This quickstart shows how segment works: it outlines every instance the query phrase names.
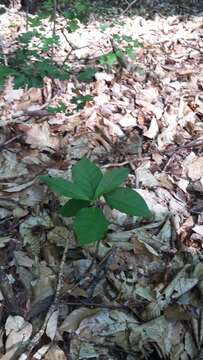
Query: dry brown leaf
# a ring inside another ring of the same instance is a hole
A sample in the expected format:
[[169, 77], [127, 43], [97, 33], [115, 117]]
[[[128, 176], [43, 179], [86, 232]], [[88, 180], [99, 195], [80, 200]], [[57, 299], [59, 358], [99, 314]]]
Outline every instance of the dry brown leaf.
[[26, 136], [26, 143], [31, 145], [33, 148], [37, 148], [41, 149], [46, 148], [50, 148], [55, 149], [59, 148], [59, 144], [60, 142], [59, 138], [55, 137], [50, 134], [50, 130], [49, 125], [45, 122], [41, 124], [36, 124], [28, 125], [26, 124], [18, 125], [18, 129], [24, 132]]
[[49, 350], [46, 355], [45, 354], [44, 360], [67, 360], [67, 358], [63, 351], [62, 351], [58, 345], [53, 345]]

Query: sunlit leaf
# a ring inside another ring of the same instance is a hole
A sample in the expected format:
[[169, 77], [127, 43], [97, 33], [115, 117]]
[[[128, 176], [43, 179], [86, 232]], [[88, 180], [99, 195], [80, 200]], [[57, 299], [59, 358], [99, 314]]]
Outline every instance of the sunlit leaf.
[[39, 176], [39, 180], [47, 185], [51, 188], [51, 190], [62, 196], [69, 197], [74, 199], [89, 200], [88, 196], [83, 191], [78, 185], [59, 177], [51, 177], [47, 175]]
[[145, 201], [137, 192], [129, 188], [119, 188], [117, 189], [104, 195], [105, 198], [110, 207], [118, 210], [127, 214], [134, 216], [149, 217], [151, 214]]

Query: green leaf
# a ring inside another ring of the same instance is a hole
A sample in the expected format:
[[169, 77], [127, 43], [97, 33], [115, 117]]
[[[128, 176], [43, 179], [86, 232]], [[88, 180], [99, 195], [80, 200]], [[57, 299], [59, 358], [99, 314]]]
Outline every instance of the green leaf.
[[118, 210], [127, 214], [134, 216], [149, 217], [151, 214], [145, 201], [137, 192], [129, 188], [119, 188], [109, 193], [104, 195], [105, 198], [110, 207]]
[[105, 23], [101, 24], [100, 24], [99, 28], [100, 26], [100, 31], [103, 32], [105, 32], [108, 28], [109, 30], [109, 24]]
[[51, 188], [51, 190], [62, 196], [69, 197], [74, 199], [89, 200], [88, 196], [86, 195], [78, 185], [59, 177], [51, 177], [47, 175], [43, 175], [45, 176], [39, 176], [39, 180], [43, 182]]
[[78, 81], [82, 81], [86, 82], [92, 80], [94, 78], [95, 74], [97, 71], [97, 69], [96, 68], [88, 67], [80, 71], [79, 72], [77, 75], [77, 79]]
[[120, 186], [123, 181], [125, 180], [128, 175], [128, 169], [126, 168], [121, 168], [119, 169], [114, 169], [106, 172], [103, 176], [96, 190], [95, 197], [96, 198], [106, 193], [110, 192]]
[[63, 113], [67, 115], [69, 114], [69, 111], [67, 109], [67, 105], [61, 101], [61, 103], [60, 101], [57, 107], [48, 107], [47, 110], [48, 112], [53, 114], [58, 113]]
[[90, 95], [81, 96], [83, 95], [79, 96], [72, 97], [71, 102], [72, 103], [76, 104], [77, 111], [78, 110], [79, 110], [83, 109], [86, 104], [87, 101], [90, 101], [94, 98]]
[[100, 64], [102, 65], [106, 65], [111, 66], [116, 62], [117, 62], [117, 55], [113, 52], [109, 52], [108, 54], [102, 55], [99, 59]]
[[81, 245], [83, 245], [95, 242], [102, 239], [103, 238], [107, 231], [108, 223], [105, 217], [100, 209], [96, 208], [84, 208], [78, 212], [74, 221], [74, 230], [78, 240]]
[[114, 41], [119, 42], [119, 44], [122, 40], [122, 37], [118, 34], [113, 34], [113, 37]]
[[42, 37], [42, 41], [41, 43], [42, 47], [42, 51], [46, 52], [54, 45], [59, 45], [59, 36], [55, 36], [57, 35], [50, 37]]
[[62, 207], [58, 210], [58, 213], [65, 217], [71, 217], [75, 216], [78, 212], [80, 210], [85, 207], [88, 207], [90, 203], [89, 201], [80, 200], [78, 199], [71, 199]]
[[91, 161], [84, 157], [72, 167], [72, 174], [73, 180], [81, 190], [86, 196], [87, 197], [85, 198], [90, 200], [94, 199], [94, 195], [98, 185], [102, 177], [102, 173], [100, 169], [93, 163]]
[[76, 19], [70, 19], [69, 23], [67, 27], [67, 30], [71, 33], [75, 31], [80, 27], [79, 24], [78, 20]]
[[18, 41], [19, 43], [28, 45], [31, 41], [33, 37], [38, 35], [38, 33], [35, 29], [35, 31], [28, 31], [22, 34], [18, 37]]

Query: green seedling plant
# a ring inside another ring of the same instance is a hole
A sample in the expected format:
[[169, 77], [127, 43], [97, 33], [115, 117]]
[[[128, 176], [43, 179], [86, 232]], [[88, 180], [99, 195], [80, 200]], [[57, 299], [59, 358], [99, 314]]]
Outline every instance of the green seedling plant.
[[144, 217], [148, 218], [151, 214], [149, 209], [145, 201], [140, 194], [130, 188], [120, 186], [128, 176], [128, 168], [123, 168], [115, 169], [107, 171], [103, 174], [99, 167], [89, 160], [84, 157], [73, 166], [72, 171], [72, 182], [59, 177], [51, 177], [48, 175], [39, 176], [39, 180], [47, 185], [60, 196], [68, 197], [69, 199], [58, 211], [61, 216], [74, 218], [73, 225], [75, 235], [81, 246], [91, 244], [99, 241], [103, 239], [107, 232], [108, 222], [101, 208], [100, 198], [103, 197], [111, 209], [115, 209], [132, 216]]

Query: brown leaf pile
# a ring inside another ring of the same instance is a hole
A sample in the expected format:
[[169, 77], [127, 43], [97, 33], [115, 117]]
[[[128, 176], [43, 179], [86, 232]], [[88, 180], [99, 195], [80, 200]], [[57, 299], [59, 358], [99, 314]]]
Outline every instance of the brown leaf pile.
[[[43, 89], [13, 89], [12, 80], [8, 79], [0, 96], [0, 264], [0, 345], [1, 359], [44, 359], [49, 360], [62, 359], [143, 359], [155, 353], [161, 359], [181, 360], [201, 358], [203, 341], [202, 317], [203, 271], [202, 258], [203, 228], [203, 89], [203, 12], [193, 16], [165, 16], [157, 14], [152, 20], [145, 16], [123, 17], [122, 22], [108, 28], [108, 32], [101, 31], [99, 21], [94, 20], [88, 25], [71, 34], [60, 27], [58, 31], [61, 46], [55, 53], [55, 60], [62, 64], [69, 52], [68, 61], [80, 69], [86, 61], [88, 66], [97, 66], [96, 59], [111, 50], [110, 38], [113, 34], [130, 35], [142, 44], [124, 69], [118, 63], [108, 70], [98, 68], [93, 81], [86, 83], [79, 82], [74, 74], [66, 81], [53, 81], [45, 78]], [[65, 199], [58, 199], [39, 183], [37, 176], [42, 173], [69, 178], [71, 166], [84, 155], [99, 164], [103, 170], [126, 165], [130, 170], [127, 185], [136, 189], [145, 199], [153, 215], [149, 222], [129, 217], [104, 205], [104, 212], [110, 223], [108, 235], [101, 244], [95, 260], [93, 247], [80, 248], [74, 238], [70, 238], [69, 248], [64, 270], [64, 282], [58, 308], [49, 318], [38, 342], [32, 349], [30, 357], [26, 357], [27, 350], [44, 322], [45, 316], [53, 301], [64, 245], [70, 234], [71, 220], [63, 219], [56, 215], [56, 209]], [[9, 25], [13, 20], [17, 33], [23, 31], [25, 24], [24, 14], [7, 11], [0, 19], [4, 39], [12, 46], [14, 32]], [[79, 95], [91, 94], [93, 98], [78, 112], [70, 100], [75, 94]], [[47, 110], [48, 106], [57, 107], [62, 100], [72, 115], [62, 113], [50, 114]]]

